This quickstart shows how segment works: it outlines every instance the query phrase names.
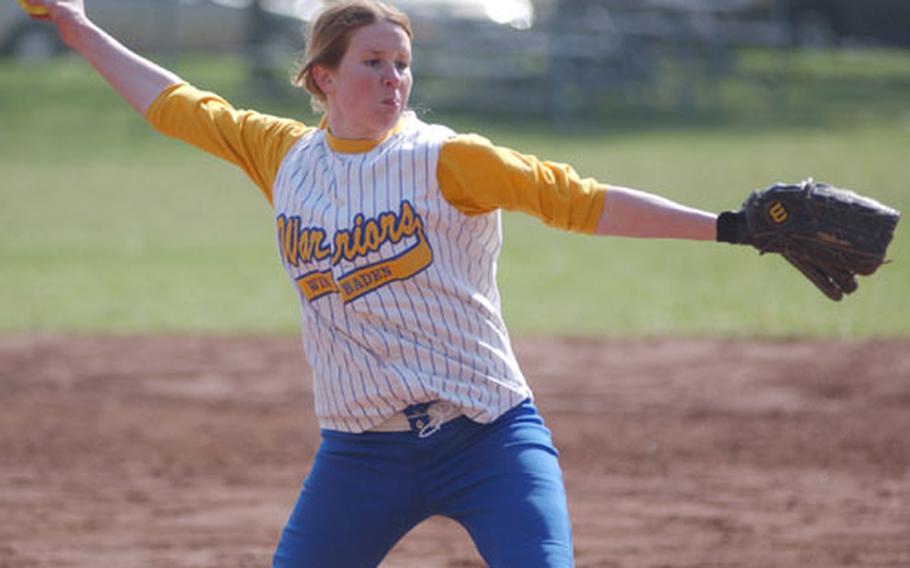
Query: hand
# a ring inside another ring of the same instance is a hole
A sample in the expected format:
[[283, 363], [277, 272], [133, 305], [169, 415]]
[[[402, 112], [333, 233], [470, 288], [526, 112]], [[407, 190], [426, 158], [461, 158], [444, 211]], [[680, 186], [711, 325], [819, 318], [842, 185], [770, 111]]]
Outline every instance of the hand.
[[26, 0], [31, 6], [43, 8], [47, 11], [47, 15], [39, 18], [49, 20], [56, 25], [63, 41], [69, 46], [75, 48], [78, 37], [78, 32], [90, 23], [85, 13], [84, 0]]
[[96, 25], [87, 17], [83, 0], [28, 0], [30, 5], [47, 9], [47, 18], [56, 26], [64, 43], [82, 56], [138, 113], [144, 117], [153, 101], [166, 87], [182, 82], [179, 77], [129, 49]]

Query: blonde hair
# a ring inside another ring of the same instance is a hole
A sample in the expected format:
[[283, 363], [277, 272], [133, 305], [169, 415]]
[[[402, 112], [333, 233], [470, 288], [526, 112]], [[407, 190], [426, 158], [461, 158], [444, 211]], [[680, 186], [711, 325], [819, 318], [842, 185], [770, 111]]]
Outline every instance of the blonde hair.
[[337, 69], [347, 50], [351, 34], [358, 29], [382, 21], [387, 21], [399, 26], [405, 31], [409, 38], [413, 38], [410, 20], [404, 12], [379, 0], [343, 0], [328, 3], [315, 19], [309, 30], [306, 51], [292, 82], [295, 86], [304, 88], [310, 93], [312, 106], [318, 113], [325, 110], [326, 96], [317, 83], [312, 72], [316, 65], [331, 69]]

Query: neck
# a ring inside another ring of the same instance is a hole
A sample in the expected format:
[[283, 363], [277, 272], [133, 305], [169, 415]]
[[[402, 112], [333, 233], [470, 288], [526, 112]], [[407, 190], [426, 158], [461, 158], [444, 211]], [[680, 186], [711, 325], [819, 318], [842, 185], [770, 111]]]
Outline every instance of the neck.
[[381, 141], [388, 137], [389, 132], [393, 130], [397, 122], [386, 128], [373, 128], [360, 124], [350, 124], [343, 120], [335, 117], [330, 113], [324, 118], [324, 123], [331, 135], [339, 139], [351, 140], [374, 141]]
[[360, 153], [368, 151], [374, 148], [399, 132], [404, 126], [408, 117], [412, 113], [404, 113], [392, 128], [384, 131], [377, 137], [369, 136], [363, 137], [359, 137], [347, 135], [338, 135], [337, 131], [333, 128], [331, 120], [328, 116], [324, 116], [319, 125], [320, 128], [326, 131], [329, 144], [332, 149], [338, 152], [347, 153]]

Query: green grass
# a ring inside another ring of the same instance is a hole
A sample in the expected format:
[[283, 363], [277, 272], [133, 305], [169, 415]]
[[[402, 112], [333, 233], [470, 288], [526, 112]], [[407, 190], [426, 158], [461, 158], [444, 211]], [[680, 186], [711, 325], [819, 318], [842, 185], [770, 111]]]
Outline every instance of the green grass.
[[[298, 302], [277, 261], [269, 207], [243, 175], [226, 164], [153, 133], [77, 59], [65, 59], [33, 68], [0, 62], [0, 331], [287, 333], [297, 330]], [[746, 58], [747, 76], [716, 85], [724, 106], [677, 113], [662, 107], [619, 108], [610, 100], [588, 124], [565, 130], [542, 120], [428, 115], [463, 130], [477, 130], [501, 144], [554, 160], [571, 162], [582, 173], [610, 182], [650, 190], [710, 211], [737, 207], [747, 192], [777, 180], [797, 180], [809, 175], [862, 191], [907, 212], [910, 205], [910, 55], [864, 52], [838, 55], [805, 54], [787, 61], [787, 83], [770, 83], [780, 70], [759, 53]], [[828, 301], [779, 257], [760, 257], [751, 249], [714, 244], [594, 238], [560, 233], [527, 218], [507, 213], [500, 278], [505, 314], [514, 333], [830, 336], [909, 336], [910, 235], [901, 225], [890, 254], [895, 261], [861, 283], [859, 293], [839, 304]], [[193, 82], [229, 96], [236, 104], [309, 119], [305, 100], [263, 100], [245, 90], [243, 69], [231, 61], [181, 60], [176, 69]]]

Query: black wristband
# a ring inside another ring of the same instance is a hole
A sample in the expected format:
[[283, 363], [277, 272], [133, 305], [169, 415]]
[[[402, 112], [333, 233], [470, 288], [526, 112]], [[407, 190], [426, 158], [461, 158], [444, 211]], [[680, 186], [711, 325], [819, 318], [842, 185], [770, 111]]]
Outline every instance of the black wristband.
[[743, 213], [739, 212], [726, 211], [721, 213], [718, 217], [716, 226], [717, 230], [717, 241], [733, 244], [746, 244], [745, 234], [745, 217]]

